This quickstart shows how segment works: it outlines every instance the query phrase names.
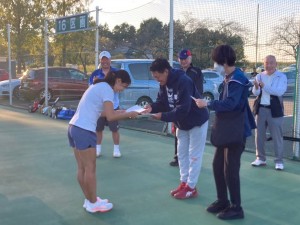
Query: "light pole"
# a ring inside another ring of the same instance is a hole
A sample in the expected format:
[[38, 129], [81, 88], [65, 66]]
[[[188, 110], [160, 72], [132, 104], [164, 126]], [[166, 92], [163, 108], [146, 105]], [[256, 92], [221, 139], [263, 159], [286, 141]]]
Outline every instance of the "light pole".
[[259, 17], [259, 2], [257, 5], [257, 19], [256, 34], [256, 55], [255, 64], [255, 68], [257, 68], [257, 62], [258, 48], [258, 31]]

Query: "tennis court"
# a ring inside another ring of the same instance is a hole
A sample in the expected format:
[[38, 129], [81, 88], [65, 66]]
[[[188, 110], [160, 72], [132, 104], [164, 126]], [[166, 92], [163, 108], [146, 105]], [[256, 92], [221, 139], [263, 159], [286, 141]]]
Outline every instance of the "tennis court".
[[97, 160], [97, 186], [98, 192], [101, 197], [109, 198], [114, 205], [114, 209], [110, 212], [103, 214], [89, 214], [82, 209], [83, 197], [76, 180], [76, 166], [74, 156], [68, 145], [66, 134], [67, 128], [67, 121], [53, 120], [40, 114], [31, 114], [22, 109], [5, 106], [0, 106], [0, 140], [1, 144], [0, 155], [0, 225], [32, 225], [49, 224], [77, 225], [81, 224], [126, 225], [171, 225], [192, 224], [214, 225], [218, 224], [269, 225], [295, 225], [299, 223], [300, 196], [300, 166], [299, 162], [286, 159], [284, 171], [275, 171], [271, 156], [268, 160], [268, 166], [261, 168], [253, 168], [249, 165], [255, 157], [254, 153], [245, 152], [242, 157], [241, 176], [242, 200], [246, 219], [233, 221], [222, 221], [205, 211], [206, 206], [215, 200], [216, 196], [211, 164], [214, 151], [213, 147], [207, 144], [205, 151], [202, 169], [197, 187], [200, 195], [197, 199], [177, 200], [170, 197], [169, 191], [178, 185], [179, 179], [178, 168], [170, 167], [168, 163], [173, 155], [173, 138], [165, 136], [127, 129], [120, 129], [122, 158], [118, 159], [112, 157], [112, 145], [111, 134], [108, 130], [104, 133], [103, 156]]

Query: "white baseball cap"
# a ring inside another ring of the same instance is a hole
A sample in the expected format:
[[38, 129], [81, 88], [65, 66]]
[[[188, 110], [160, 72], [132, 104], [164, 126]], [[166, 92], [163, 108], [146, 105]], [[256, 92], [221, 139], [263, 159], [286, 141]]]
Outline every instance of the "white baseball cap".
[[104, 57], [105, 57], [109, 59], [111, 58], [111, 54], [107, 51], [103, 51], [99, 54], [99, 58], [100, 60]]

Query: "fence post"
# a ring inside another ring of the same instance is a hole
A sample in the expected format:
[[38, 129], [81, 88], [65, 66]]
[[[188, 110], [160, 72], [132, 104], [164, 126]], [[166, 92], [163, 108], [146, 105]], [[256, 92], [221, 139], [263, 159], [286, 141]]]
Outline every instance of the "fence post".
[[99, 8], [100, 7], [96, 6], [96, 27], [95, 36], [96, 34], [95, 39], [96, 39], [95, 42], [95, 69], [99, 68], [98, 67], [99, 61]]
[[[295, 91], [294, 110], [294, 137], [298, 139], [299, 137], [300, 139], [300, 120], [299, 122], [300, 114], [300, 100], [299, 96], [300, 80], [299, 74], [300, 68], [300, 56], [299, 52], [300, 48], [300, 46], [298, 43], [297, 50], [296, 71], [296, 80]], [[300, 142], [297, 141], [293, 142], [293, 157], [294, 159], [298, 159], [299, 157], [299, 143]]]
[[48, 23], [47, 19], [45, 19], [44, 24], [44, 38], [45, 52], [45, 56], [44, 54], [45, 60], [45, 89], [44, 93], [45, 99], [44, 105], [47, 106], [48, 106]]

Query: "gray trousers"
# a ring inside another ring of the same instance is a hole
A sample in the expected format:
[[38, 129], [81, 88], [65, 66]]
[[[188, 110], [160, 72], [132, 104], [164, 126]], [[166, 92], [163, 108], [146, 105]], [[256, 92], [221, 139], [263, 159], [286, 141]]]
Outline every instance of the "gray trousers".
[[195, 188], [196, 184], [197, 184], [201, 169], [203, 155], [205, 147], [208, 125], [208, 121], [201, 126], [197, 126], [189, 130], [183, 130], [177, 129], [176, 134], [178, 141], [178, 157], [180, 173], [180, 181], [188, 184], [190, 188]]
[[265, 149], [266, 134], [267, 126], [269, 130], [271, 135], [274, 146], [275, 159], [274, 162], [277, 163], [283, 163], [283, 134], [282, 130], [283, 122], [283, 117], [273, 118], [272, 119], [271, 110], [267, 108], [260, 107], [258, 115], [256, 117], [256, 121], [257, 127], [255, 135], [256, 151], [256, 157], [261, 160], [265, 161], [266, 160]]

